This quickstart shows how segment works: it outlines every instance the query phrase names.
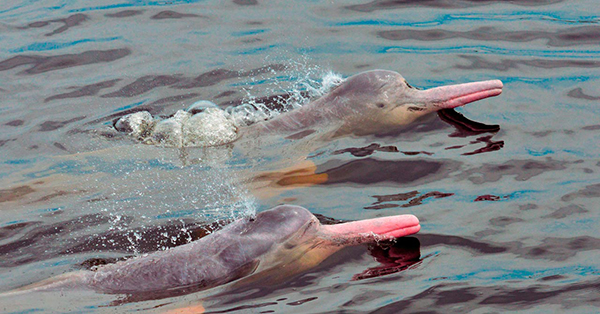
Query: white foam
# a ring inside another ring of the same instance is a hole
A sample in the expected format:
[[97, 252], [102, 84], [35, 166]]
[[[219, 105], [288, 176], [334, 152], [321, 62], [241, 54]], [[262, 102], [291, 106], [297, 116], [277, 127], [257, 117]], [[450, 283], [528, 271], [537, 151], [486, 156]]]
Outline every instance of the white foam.
[[156, 122], [152, 116], [148, 111], [141, 111], [135, 113], [129, 114], [121, 118], [116, 122], [115, 127], [118, 131], [123, 132], [127, 132], [132, 136], [137, 138], [144, 137], [144, 134], [148, 133], [154, 126]]
[[[238, 130], [243, 127], [274, 118], [280, 114], [300, 107], [306, 104], [311, 100], [322, 96], [343, 82], [342, 76], [331, 71], [324, 73], [320, 73], [319, 79], [314, 79], [311, 71], [293, 81], [291, 90], [283, 96], [274, 100], [275, 104], [267, 104], [260, 101], [256, 96], [252, 95], [250, 89], [245, 90], [248, 95], [246, 101], [242, 104], [221, 109], [215, 104], [206, 100], [197, 101], [186, 110], [178, 110], [173, 117], [163, 120], [157, 119], [145, 111], [127, 115], [118, 120], [115, 126], [119, 131], [127, 132], [144, 143], [170, 147], [200, 147], [220, 145], [234, 141], [238, 136]], [[275, 83], [276, 87], [266, 91], [275, 94], [283, 87], [279, 83]], [[199, 112], [193, 115], [189, 112]]]
[[185, 147], [212, 146], [224, 144], [234, 141], [237, 137], [237, 128], [226, 112], [218, 108], [206, 108], [205, 110], [189, 118], [183, 126], [183, 139], [182, 146]]

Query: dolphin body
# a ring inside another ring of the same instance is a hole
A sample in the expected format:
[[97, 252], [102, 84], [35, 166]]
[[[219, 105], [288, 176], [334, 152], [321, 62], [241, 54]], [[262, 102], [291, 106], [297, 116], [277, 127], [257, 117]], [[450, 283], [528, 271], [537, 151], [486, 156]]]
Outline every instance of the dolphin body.
[[[359, 73], [350, 77], [325, 95], [301, 107], [281, 114], [272, 119], [255, 123], [248, 126], [240, 125], [234, 126], [231, 120], [228, 127], [217, 128], [218, 123], [211, 123], [210, 114], [224, 114], [214, 104], [189, 118], [182, 119], [177, 116], [192, 114], [180, 110], [173, 118], [157, 123], [149, 113], [144, 111], [124, 116], [115, 123], [115, 129], [133, 135], [143, 142], [175, 147], [220, 145], [229, 143], [244, 136], [259, 136], [265, 134], [282, 134], [305, 131], [314, 127], [333, 137], [351, 134], [362, 135], [387, 133], [412, 122], [422, 116], [443, 109], [452, 109], [485, 98], [498, 95], [502, 92], [503, 84], [498, 80], [493, 80], [445, 86], [424, 90], [420, 90], [410, 86], [398, 72], [384, 70], [373, 70]], [[215, 116], [214, 119], [228, 120], [220, 116]], [[211, 102], [201, 101], [202, 104]]]
[[282, 114], [270, 120], [251, 125], [243, 131], [247, 133], [263, 133], [296, 132], [318, 125], [334, 125], [338, 128], [334, 134], [338, 136], [350, 134], [364, 135], [390, 132], [399, 127], [410, 123], [422, 116], [443, 109], [455, 108], [485, 98], [500, 95], [504, 84], [499, 80], [492, 80], [445, 86], [423, 90], [412, 87], [406, 81], [403, 76], [396, 72], [385, 70], [373, 70], [359, 73], [350, 77], [327, 94], [316, 100], [297, 109]]
[[[343, 247], [349, 245], [393, 239], [417, 233], [420, 229], [419, 219], [412, 215], [402, 215], [371, 219], [332, 225], [321, 225], [315, 216], [303, 207], [291, 205], [282, 205], [260, 213], [253, 218], [244, 218], [237, 220], [218, 231], [196, 241], [177, 247], [99, 267], [93, 271], [84, 271], [72, 272], [14, 290], [5, 294], [54, 290], [69, 288], [86, 288], [109, 294], [152, 294], [161, 295], [170, 291], [171, 295], [194, 292], [210, 288], [252, 275], [257, 275], [268, 270], [305, 262], [302, 268], [316, 264]], [[297, 271], [298, 267], [288, 268]]]

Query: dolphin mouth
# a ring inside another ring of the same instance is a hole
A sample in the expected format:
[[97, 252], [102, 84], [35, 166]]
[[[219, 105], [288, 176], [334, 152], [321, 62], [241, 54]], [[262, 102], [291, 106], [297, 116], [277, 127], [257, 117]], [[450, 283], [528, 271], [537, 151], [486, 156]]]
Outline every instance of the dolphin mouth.
[[421, 227], [418, 218], [413, 215], [398, 215], [393, 216], [370, 219], [351, 222], [333, 225], [326, 225], [322, 226], [326, 234], [334, 240], [364, 242], [371, 242], [383, 240], [389, 240], [414, 234], [418, 232]]
[[431, 103], [440, 109], [449, 109], [458, 107], [476, 101], [490, 97], [497, 96], [502, 93], [503, 83], [499, 80], [489, 80], [462, 84], [443, 86], [426, 90], [420, 92], [419, 98], [421, 98], [426, 102]]

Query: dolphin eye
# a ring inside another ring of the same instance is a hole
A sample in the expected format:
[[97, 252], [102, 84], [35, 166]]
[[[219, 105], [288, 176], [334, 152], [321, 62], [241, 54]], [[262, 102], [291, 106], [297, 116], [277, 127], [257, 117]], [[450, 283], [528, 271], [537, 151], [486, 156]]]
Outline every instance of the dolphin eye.
[[384, 108], [385, 106], [385, 104], [383, 103], [378, 103], [377, 102], [376, 107], [380, 108]]

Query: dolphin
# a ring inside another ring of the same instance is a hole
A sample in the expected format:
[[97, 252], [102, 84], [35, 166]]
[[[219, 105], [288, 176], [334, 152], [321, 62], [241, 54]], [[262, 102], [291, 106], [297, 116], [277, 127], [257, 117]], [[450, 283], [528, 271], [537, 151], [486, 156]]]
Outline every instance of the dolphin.
[[[249, 125], [237, 125], [232, 121], [228, 121], [218, 106], [206, 101], [199, 101], [201, 109], [193, 105], [189, 111], [196, 114], [187, 123], [175, 117], [157, 123], [149, 113], [144, 111], [130, 114], [120, 118], [114, 125], [118, 131], [127, 132], [143, 142], [175, 147], [224, 145], [235, 141], [244, 136], [259, 136], [263, 134], [282, 134], [299, 132], [297, 136], [292, 135], [291, 139], [301, 138], [317, 131], [312, 128], [324, 129], [323, 133], [336, 137], [350, 134], [361, 135], [388, 133], [425, 115], [443, 109], [452, 109], [482, 99], [502, 94], [503, 83], [499, 80], [492, 80], [445, 86], [422, 90], [413, 87], [397, 72], [385, 70], [372, 70], [353, 75], [321, 97], [301, 107], [281, 114], [269, 120], [257, 122]], [[221, 121], [208, 126], [207, 121], [214, 119]], [[154, 139], [144, 139], [145, 135]], [[185, 113], [181, 110], [177, 113]]]
[[299, 108], [282, 114], [270, 120], [254, 124], [246, 128], [245, 132], [262, 134], [267, 133], [296, 132], [318, 125], [326, 126], [333, 125], [337, 128], [335, 135], [339, 136], [348, 134], [361, 135], [384, 133], [392, 131], [400, 126], [406, 125], [427, 114], [443, 109], [452, 109], [479, 100], [501, 94], [503, 86], [501, 80], [492, 80], [445, 86], [422, 90], [413, 87], [407, 83], [403, 76], [396, 72], [385, 70], [371, 70], [351, 76], [324, 96]]
[[[47, 291], [74, 288], [87, 288], [101, 293], [134, 295], [147, 294], [170, 296], [199, 291], [225, 284], [239, 279], [274, 269], [280, 269], [291, 264], [305, 263], [311, 265], [317, 264], [328, 256], [345, 246], [393, 239], [417, 233], [420, 229], [419, 219], [412, 215], [401, 215], [357, 221], [331, 225], [323, 225], [305, 208], [293, 205], [282, 205], [260, 213], [253, 217], [246, 217], [235, 221], [218, 231], [193, 242], [173, 248], [99, 267], [94, 270], [87, 270], [68, 273], [11, 291], [4, 295], [36, 291]], [[294, 266], [287, 269], [299, 269]]]

